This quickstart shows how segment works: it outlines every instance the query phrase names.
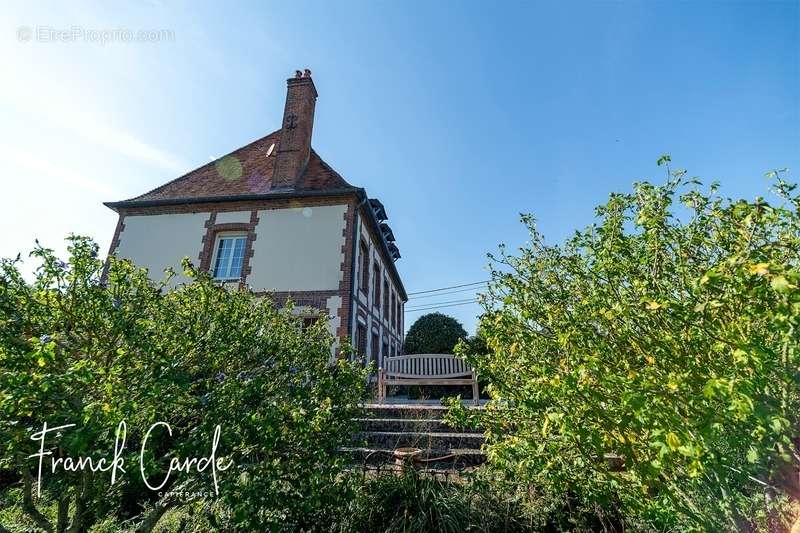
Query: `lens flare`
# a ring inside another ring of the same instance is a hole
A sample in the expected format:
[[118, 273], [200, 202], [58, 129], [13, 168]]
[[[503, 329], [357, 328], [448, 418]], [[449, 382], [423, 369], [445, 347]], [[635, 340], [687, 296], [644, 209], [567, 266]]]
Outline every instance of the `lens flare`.
[[222, 178], [229, 181], [233, 181], [241, 179], [243, 171], [242, 166], [238, 159], [234, 156], [228, 155], [217, 161], [215, 166], [218, 173]]

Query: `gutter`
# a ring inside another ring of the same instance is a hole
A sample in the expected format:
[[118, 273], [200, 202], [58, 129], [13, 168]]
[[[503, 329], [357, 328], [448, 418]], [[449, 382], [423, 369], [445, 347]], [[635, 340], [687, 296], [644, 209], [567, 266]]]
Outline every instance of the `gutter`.
[[183, 198], [173, 199], [139, 200], [133, 199], [114, 202], [105, 202], [102, 204], [115, 211], [121, 208], [149, 207], [179, 205], [224, 202], [249, 201], [277, 199], [286, 199], [306, 197], [335, 196], [345, 196], [359, 193], [365, 195], [364, 190], [359, 188], [343, 188], [320, 191], [316, 190], [310, 191], [282, 191], [258, 194], [238, 195], [229, 195], [206, 197]]

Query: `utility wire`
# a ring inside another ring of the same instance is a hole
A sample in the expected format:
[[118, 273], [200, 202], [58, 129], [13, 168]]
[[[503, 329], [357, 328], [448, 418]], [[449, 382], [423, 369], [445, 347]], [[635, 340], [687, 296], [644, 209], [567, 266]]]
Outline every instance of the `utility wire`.
[[424, 309], [430, 309], [449, 305], [456, 304], [462, 304], [473, 303], [479, 301], [474, 298], [472, 299], [456, 300], [431, 304], [423, 306], [412, 307], [407, 310], [413, 311]]
[[474, 286], [484, 284], [489, 282], [489, 280], [453, 286], [434, 289], [423, 291], [419, 291], [406, 294], [409, 296], [444, 291], [450, 289], [454, 289], [458, 288]]
[[432, 302], [414, 305], [410, 306], [410, 308], [436, 306], [444, 304], [457, 303], [476, 300], [475, 296], [470, 298], [462, 298], [454, 300], [436, 302]]
[[442, 305], [430, 307], [421, 308], [409, 309], [404, 310], [405, 313], [430, 310], [458, 306], [467, 305], [477, 303], [477, 300], [470, 300], [470, 301], [459, 303], [455, 303], [446, 305]]
[[434, 293], [430, 294], [426, 294], [409, 298], [409, 301], [413, 300], [426, 298], [443, 296], [453, 294], [467, 292], [473, 292], [481, 289], [478, 287], [474, 287], [472, 288], [460, 289], [446, 292]]

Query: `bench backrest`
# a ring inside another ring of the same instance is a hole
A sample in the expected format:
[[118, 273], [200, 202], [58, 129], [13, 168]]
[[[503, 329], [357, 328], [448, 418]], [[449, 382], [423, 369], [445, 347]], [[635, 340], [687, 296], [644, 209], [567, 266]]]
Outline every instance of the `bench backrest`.
[[454, 378], [472, 375], [472, 370], [463, 359], [447, 354], [415, 354], [383, 358], [383, 368], [387, 377], [408, 378]]

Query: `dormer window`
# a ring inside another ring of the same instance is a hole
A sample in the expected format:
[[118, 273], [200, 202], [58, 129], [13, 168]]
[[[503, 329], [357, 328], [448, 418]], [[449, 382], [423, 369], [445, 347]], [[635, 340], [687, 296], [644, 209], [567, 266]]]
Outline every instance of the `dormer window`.
[[383, 221], [388, 219], [385, 209], [382, 203], [377, 199], [373, 198], [368, 200], [371, 207], [378, 221]]
[[230, 280], [237, 280], [241, 278], [242, 267], [244, 258], [246, 241], [247, 238], [245, 234], [218, 234], [215, 249], [215, 255], [212, 261], [213, 267], [213, 278], [217, 280], [229, 281]]
[[394, 261], [398, 260], [401, 256], [398, 248], [394, 242], [388, 242], [387, 244], [388, 248], [393, 260]]
[[379, 227], [384, 237], [387, 242], [393, 242], [396, 240], [394, 235], [389, 225], [384, 222], [381, 222]]

